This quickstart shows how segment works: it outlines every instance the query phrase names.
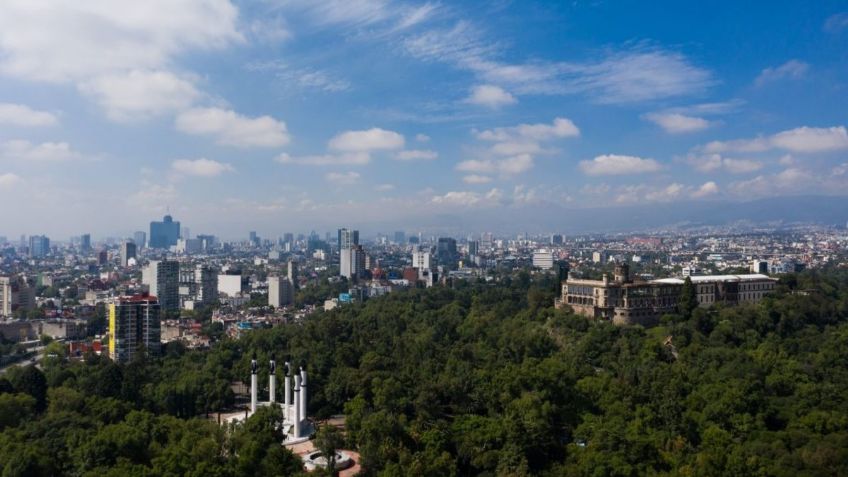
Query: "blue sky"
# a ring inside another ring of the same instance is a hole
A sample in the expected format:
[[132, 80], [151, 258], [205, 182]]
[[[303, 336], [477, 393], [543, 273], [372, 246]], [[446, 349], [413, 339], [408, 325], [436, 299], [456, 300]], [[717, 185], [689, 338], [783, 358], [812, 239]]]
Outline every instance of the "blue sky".
[[848, 6], [843, 2], [760, 2], [514, 1], [462, 2], [367, 0], [277, 0], [242, 2], [226, 0], [81, 1], [9, 0], [0, 3], [0, 201], [0, 235], [47, 233], [54, 236], [128, 234], [163, 214], [167, 208], [194, 231], [238, 238], [251, 229], [272, 237], [286, 231], [329, 230], [336, 224], [370, 229], [417, 228], [446, 214], [461, 216], [496, 211], [507, 222], [533, 206], [589, 207], [711, 200], [737, 200], [798, 194], [845, 195], [848, 188]]

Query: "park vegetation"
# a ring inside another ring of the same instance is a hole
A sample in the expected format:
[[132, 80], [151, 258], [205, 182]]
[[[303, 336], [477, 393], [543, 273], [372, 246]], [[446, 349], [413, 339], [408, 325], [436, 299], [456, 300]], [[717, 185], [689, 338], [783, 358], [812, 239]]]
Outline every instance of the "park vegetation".
[[3, 476], [74, 475], [109, 476], [174, 475], [215, 476], [294, 475], [301, 472], [298, 459], [279, 445], [278, 415], [268, 408], [235, 429], [216, 424], [217, 412], [238, 404], [231, 382], [248, 379], [250, 358], [255, 351], [261, 364], [286, 355], [309, 370], [310, 414], [318, 419], [344, 413], [347, 430], [326, 446], [358, 449], [366, 476], [564, 475], [593, 476], [848, 475], [848, 274], [843, 269], [784, 276], [775, 294], [756, 305], [704, 309], [688, 305], [681, 315], [669, 315], [655, 328], [621, 327], [591, 321], [551, 306], [558, 287], [553, 278], [522, 273], [490, 283], [457, 283], [454, 288], [415, 289], [313, 315], [303, 324], [254, 331], [237, 340], [223, 339], [208, 350], [190, 351], [169, 343], [161, 358], [146, 358], [120, 365], [93, 354], [73, 363], [59, 357], [46, 360], [42, 371], [33, 367], [13, 369], [0, 378], [0, 466]]

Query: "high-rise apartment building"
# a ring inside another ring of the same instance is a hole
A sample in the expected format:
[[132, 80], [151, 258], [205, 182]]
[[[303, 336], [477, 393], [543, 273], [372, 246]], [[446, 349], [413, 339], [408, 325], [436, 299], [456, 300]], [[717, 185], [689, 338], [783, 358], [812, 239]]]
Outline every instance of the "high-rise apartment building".
[[287, 277], [271, 276], [268, 279], [268, 300], [269, 305], [278, 308], [292, 303], [294, 299], [294, 288], [292, 283]]
[[143, 283], [148, 284], [150, 294], [157, 298], [159, 306], [163, 311], [174, 311], [178, 310], [180, 305], [179, 298], [179, 262], [171, 260], [163, 260], [159, 261], [151, 261], [143, 271], [142, 278]]
[[162, 222], [152, 221], [150, 224], [150, 233], [148, 246], [151, 248], [168, 248], [176, 244], [180, 236], [180, 222], [176, 221], [169, 215], [165, 215]]
[[121, 267], [129, 267], [129, 259], [136, 259], [136, 243], [129, 241], [125, 241], [121, 243], [120, 254], [120, 263]]
[[115, 302], [109, 305], [109, 355], [112, 360], [119, 362], [127, 362], [133, 360], [140, 351], [155, 356], [159, 354], [161, 349], [161, 328], [160, 305], [156, 297], [144, 294], [118, 298]]
[[41, 235], [39, 235], [29, 237], [29, 254], [31, 258], [40, 258], [46, 256], [50, 251], [50, 241], [48, 237]]
[[340, 276], [343, 276], [350, 280], [356, 280], [362, 275], [365, 270], [365, 253], [363, 249], [360, 245], [356, 245], [349, 248], [345, 248], [340, 251]]
[[35, 308], [35, 294], [33, 288], [21, 277], [0, 277], [0, 317], [6, 317], [14, 315], [17, 310], [29, 310]]

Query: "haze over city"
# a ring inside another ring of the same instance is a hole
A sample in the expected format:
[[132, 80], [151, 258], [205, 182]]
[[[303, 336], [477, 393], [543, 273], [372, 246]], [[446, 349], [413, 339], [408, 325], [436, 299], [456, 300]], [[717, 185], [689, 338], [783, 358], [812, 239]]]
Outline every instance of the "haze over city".
[[841, 1], [724, 4], [692, 4], [684, 2], [436, 2], [372, 0], [232, 2], [228, 0], [151, 1], [132, 3], [15, 0], [0, 2], [0, 189], [2, 232], [9, 236], [42, 233], [61, 239], [87, 232], [99, 236], [125, 236], [170, 212], [194, 230], [236, 239], [251, 229], [272, 237], [288, 231], [330, 230], [344, 222], [374, 232], [427, 227], [486, 230], [576, 231], [609, 230], [608, 224], [581, 228], [565, 218], [594, 215], [562, 211], [606, 206], [627, 217], [630, 205], [676, 212], [731, 209], [730, 203], [785, 196], [844, 196], [848, 187], [848, 65], [848, 12]]

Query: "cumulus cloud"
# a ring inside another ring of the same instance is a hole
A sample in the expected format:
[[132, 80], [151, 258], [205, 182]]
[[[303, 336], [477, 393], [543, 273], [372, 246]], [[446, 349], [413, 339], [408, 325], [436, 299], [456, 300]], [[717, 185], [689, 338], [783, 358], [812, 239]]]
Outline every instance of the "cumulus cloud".
[[0, 125], [24, 126], [28, 127], [47, 126], [51, 126], [58, 123], [58, 119], [53, 113], [35, 110], [25, 105], [9, 103], [0, 103]]
[[708, 153], [741, 152], [761, 152], [776, 148], [798, 153], [819, 153], [836, 151], [848, 149], [848, 130], [843, 126], [824, 128], [817, 128], [804, 126], [775, 134], [771, 136], [727, 141], [713, 141], [695, 149]]
[[217, 176], [225, 172], [230, 172], [235, 170], [230, 164], [223, 163], [205, 158], [200, 158], [195, 160], [183, 159], [176, 160], [172, 164], [172, 169], [176, 172], [192, 176], [211, 177]]
[[434, 196], [431, 201], [435, 204], [468, 207], [489, 205], [493, 205], [499, 203], [503, 197], [502, 193], [499, 189], [494, 188], [485, 193], [479, 193], [471, 191], [451, 191], [441, 195]]
[[488, 176], [475, 174], [471, 174], [463, 177], [462, 179], [464, 183], [469, 184], [483, 184], [491, 182], [492, 178]]
[[353, 165], [364, 165], [370, 163], [371, 159], [370, 153], [362, 152], [355, 153], [331, 154], [298, 156], [292, 156], [286, 153], [283, 153], [275, 157], [275, 161], [284, 164], [293, 164], [315, 166], [344, 165], [352, 166]]
[[701, 156], [691, 155], [686, 160], [692, 167], [701, 172], [711, 172], [721, 170], [734, 174], [741, 174], [753, 172], [762, 169], [764, 165], [762, 162], [749, 159], [736, 159], [723, 157], [719, 154], [710, 154]]
[[551, 124], [522, 124], [512, 127], [503, 127], [480, 131], [475, 131], [476, 137], [481, 140], [501, 142], [512, 141], [525, 141], [530, 140], [539, 141], [560, 138], [576, 137], [580, 135], [580, 130], [570, 119], [557, 117]]
[[702, 198], [714, 195], [719, 192], [719, 188], [715, 182], [710, 181], [705, 183], [696, 190], [691, 194], [693, 198]]
[[667, 112], [665, 113], [647, 113], [643, 117], [659, 126], [668, 133], [675, 134], [687, 133], [700, 131], [711, 127], [711, 122], [703, 118], [685, 115], [684, 114]]
[[200, 95], [191, 81], [166, 71], [146, 71], [134, 70], [126, 73], [102, 75], [80, 84], [80, 91], [94, 99], [106, 112], [110, 119], [121, 121], [140, 119], [163, 113], [181, 110], [190, 106]]
[[4, 173], [0, 175], [0, 188], [6, 188], [14, 186], [22, 182], [21, 178], [15, 174], [11, 173]]
[[785, 79], [798, 79], [805, 76], [809, 69], [809, 64], [795, 59], [792, 59], [781, 65], [776, 67], [764, 68], [755, 80], [755, 85], [761, 86], [767, 83]]
[[397, 132], [386, 130], [379, 128], [373, 128], [367, 130], [347, 131], [339, 134], [331, 139], [328, 144], [328, 147], [333, 150], [352, 152], [367, 152], [371, 151], [400, 149], [404, 147], [405, 141], [403, 136]]
[[532, 156], [525, 154], [502, 159], [473, 159], [463, 161], [457, 164], [456, 169], [461, 172], [484, 174], [491, 174], [495, 173], [504, 176], [508, 176], [524, 172], [532, 168], [534, 164]]
[[356, 172], [330, 172], [325, 175], [325, 179], [330, 182], [341, 185], [348, 185], [353, 184], [358, 182], [360, 178], [360, 174]]
[[624, 155], [602, 155], [596, 157], [592, 160], [584, 160], [579, 163], [579, 167], [585, 174], [594, 176], [601, 175], [624, 175], [646, 173], [660, 171], [661, 165], [653, 159]]
[[491, 85], [480, 85], [473, 88], [470, 95], [465, 101], [468, 103], [483, 106], [494, 109], [496, 109], [506, 105], [515, 104], [517, 101], [514, 96], [499, 86]]
[[175, 120], [177, 129], [188, 134], [209, 136], [213, 136], [219, 144], [241, 147], [276, 147], [283, 146], [289, 143], [290, 139], [285, 123], [268, 116], [250, 118], [228, 110], [217, 108], [195, 108], [180, 113]]
[[438, 158], [438, 153], [434, 151], [430, 150], [405, 150], [397, 153], [394, 157], [396, 160], [403, 161], [428, 160], [434, 160]]
[[61, 162], [82, 159], [84, 156], [71, 148], [69, 144], [65, 142], [46, 142], [37, 144], [24, 140], [12, 140], [0, 143], [0, 159], [9, 160], [17, 160], [29, 162]]

